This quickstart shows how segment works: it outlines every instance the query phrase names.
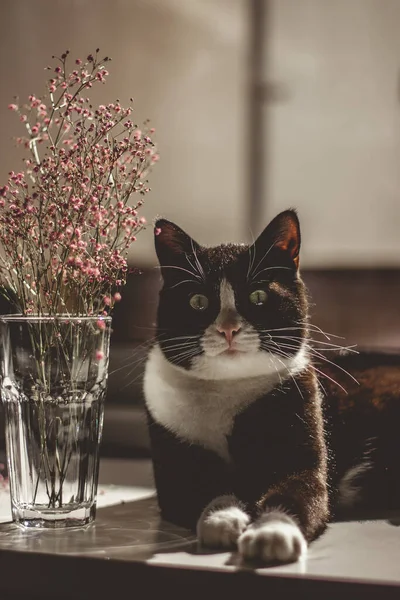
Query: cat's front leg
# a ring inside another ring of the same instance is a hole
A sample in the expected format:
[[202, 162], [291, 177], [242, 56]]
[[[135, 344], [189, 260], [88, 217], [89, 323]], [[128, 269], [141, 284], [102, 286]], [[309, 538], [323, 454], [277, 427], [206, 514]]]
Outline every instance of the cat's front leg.
[[241, 556], [246, 560], [258, 560], [264, 563], [277, 562], [287, 563], [288, 562], [294, 562], [305, 557], [307, 552], [307, 543], [298, 525], [294, 519], [281, 510], [276, 509], [265, 513], [251, 525], [246, 530], [238, 539], [238, 549]]
[[238, 546], [239, 552], [244, 559], [257, 560], [264, 562], [293, 562], [305, 557], [307, 552], [307, 544], [317, 537], [325, 529], [329, 515], [327, 490], [324, 472], [320, 473], [314, 469], [290, 476], [279, 484], [271, 488], [257, 504], [259, 515], [252, 525], [238, 538]]
[[239, 537], [243, 534], [250, 522], [250, 516], [245, 512], [244, 507], [236, 497], [232, 495], [218, 496], [206, 506], [199, 519], [197, 526], [197, 534], [200, 544], [207, 547], [229, 549], [235, 548]]

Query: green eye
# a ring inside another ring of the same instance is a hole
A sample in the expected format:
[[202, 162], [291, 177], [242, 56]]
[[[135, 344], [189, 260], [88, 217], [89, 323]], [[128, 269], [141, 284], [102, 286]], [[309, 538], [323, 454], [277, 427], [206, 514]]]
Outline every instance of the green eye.
[[249, 296], [250, 303], [260, 306], [266, 303], [267, 299], [267, 293], [263, 290], [254, 290]]
[[205, 310], [208, 306], [209, 302], [207, 297], [204, 295], [200, 294], [196, 294], [191, 297], [189, 302], [191, 307], [196, 310], [201, 311]]

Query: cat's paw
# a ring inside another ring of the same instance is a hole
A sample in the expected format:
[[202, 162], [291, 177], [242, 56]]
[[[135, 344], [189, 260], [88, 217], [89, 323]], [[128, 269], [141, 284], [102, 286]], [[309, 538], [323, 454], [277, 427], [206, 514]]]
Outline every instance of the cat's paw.
[[197, 534], [200, 544], [207, 547], [231, 549], [236, 546], [238, 538], [244, 532], [250, 521], [250, 517], [243, 511], [235, 498], [231, 496], [221, 496], [212, 501], [204, 510], [197, 524]]
[[289, 516], [282, 512], [278, 511], [274, 511], [263, 516], [245, 531], [238, 540], [238, 550], [243, 559], [260, 561], [264, 563], [277, 562], [285, 563], [294, 562], [306, 556], [307, 550], [307, 543], [297, 524]]

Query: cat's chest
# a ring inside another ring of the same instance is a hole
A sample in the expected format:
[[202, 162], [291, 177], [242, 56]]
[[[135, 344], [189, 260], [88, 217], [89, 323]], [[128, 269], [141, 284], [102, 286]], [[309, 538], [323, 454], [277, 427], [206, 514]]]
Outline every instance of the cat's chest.
[[153, 418], [180, 438], [191, 443], [195, 443], [214, 451], [226, 460], [230, 461], [227, 438], [232, 432], [236, 416], [261, 396], [271, 390], [278, 382], [275, 376], [264, 380], [252, 378], [229, 381], [214, 381], [200, 380], [178, 372], [166, 362], [159, 350], [155, 348], [150, 355], [146, 368], [144, 387], [147, 406]]

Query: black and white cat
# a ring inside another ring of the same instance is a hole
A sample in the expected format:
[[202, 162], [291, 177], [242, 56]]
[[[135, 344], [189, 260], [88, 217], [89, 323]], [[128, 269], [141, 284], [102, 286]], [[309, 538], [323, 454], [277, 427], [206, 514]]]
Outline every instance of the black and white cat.
[[[324, 530], [330, 516], [329, 477], [332, 488], [339, 489], [339, 479], [328, 475], [328, 456], [322, 406], [322, 394], [308, 344], [310, 333], [306, 290], [299, 273], [300, 230], [296, 211], [289, 210], [277, 215], [252, 246], [228, 244], [213, 248], [203, 248], [177, 226], [166, 220], [156, 222], [155, 244], [164, 282], [159, 301], [157, 338], [147, 360], [144, 386], [158, 499], [162, 515], [165, 519], [196, 530], [201, 544], [217, 548], [237, 548], [244, 559], [285, 562], [294, 561], [305, 556], [308, 544]], [[340, 465], [342, 482], [348, 493], [359, 490], [357, 480], [371, 469], [371, 459], [363, 456], [366, 431], [362, 430], [358, 448]], [[338, 426], [338, 438], [346, 437], [343, 414], [336, 411]], [[350, 432], [349, 444], [356, 440]]]

